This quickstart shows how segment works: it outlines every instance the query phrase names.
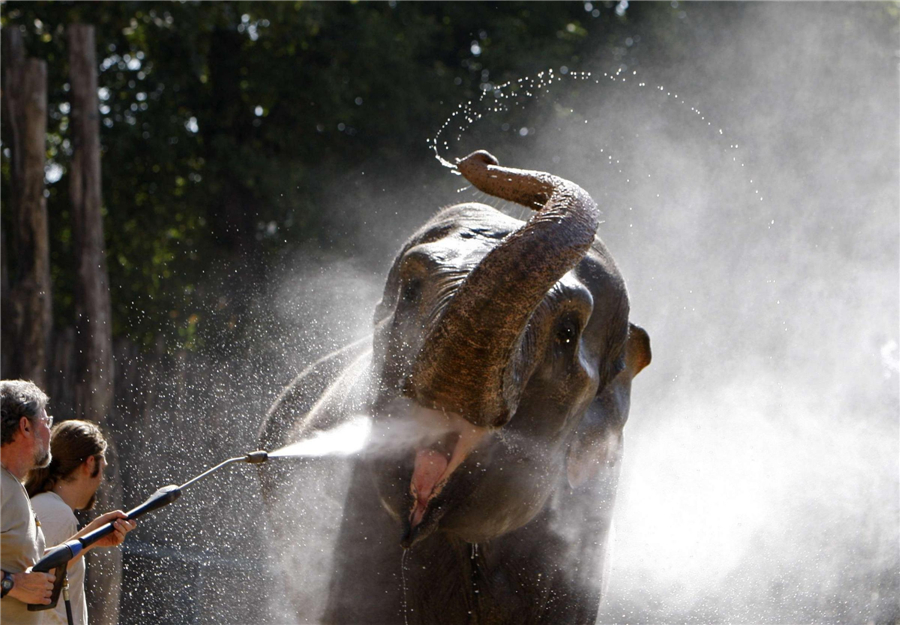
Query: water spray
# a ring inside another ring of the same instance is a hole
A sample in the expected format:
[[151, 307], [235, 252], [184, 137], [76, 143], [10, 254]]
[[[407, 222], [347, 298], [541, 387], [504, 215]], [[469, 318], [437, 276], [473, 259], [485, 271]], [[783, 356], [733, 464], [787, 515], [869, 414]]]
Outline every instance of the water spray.
[[[270, 452], [259, 450], [224, 461], [191, 479], [179, 486], [172, 484], [159, 489], [140, 505], [126, 513], [125, 519], [132, 520], [170, 504], [180, 497], [184, 489], [229, 465], [240, 462], [259, 464], [266, 462], [269, 458], [284, 457], [300, 457], [345, 456], [361, 451], [369, 436], [372, 426], [371, 419], [361, 414], [347, 422], [327, 431], [319, 432], [309, 438]], [[37, 572], [54, 572], [56, 576], [50, 605], [29, 605], [27, 609], [34, 611], [50, 609], [56, 606], [66, 578], [65, 574], [68, 562], [79, 555], [85, 548], [114, 531], [113, 521], [83, 536], [70, 540], [50, 550], [31, 569]]]
[[[52, 609], [57, 605], [60, 593], [66, 578], [65, 574], [68, 562], [80, 554], [85, 548], [114, 531], [113, 521], [83, 536], [68, 541], [52, 549], [32, 567], [35, 572], [47, 572], [54, 571], [56, 578], [51, 598], [51, 603], [46, 605], [29, 604], [28, 609], [34, 611]], [[200, 474], [179, 486], [173, 484], [160, 488], [141, 504], [126, 513], [126, 519], [132, 520], [163, 507], [177, 500], [182, 495], [182, 490], [228, 465], [239, 462], [246, 462], [252, 464], [260, 464], [268, 460], [269, 453], [258, 449], [245, 455], [229, 459]]]

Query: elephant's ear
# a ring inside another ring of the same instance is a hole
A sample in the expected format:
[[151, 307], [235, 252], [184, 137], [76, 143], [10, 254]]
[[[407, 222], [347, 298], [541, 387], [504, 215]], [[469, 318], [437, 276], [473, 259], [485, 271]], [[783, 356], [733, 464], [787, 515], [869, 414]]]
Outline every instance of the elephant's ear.
[[626, 371], [630, 372], [630, 378], [633, 378], [643, 369], [650, 364], [652, 357], [649, 334], [643, 328], [632, 323], [629, 323], [629, 334], [626, 346]]
[[630, 323], [626, 349], [626, 366], [595, 399], [589, 407], [574, 435], [567, 457], [567, 477], [571, 488], [578, 488], [596, 476], [602, 467], [613, 468], [621, 457], [622, 429], [629, 413], [631, 380], [651, 362], [651, 354], [649, 336], [643, 328]]

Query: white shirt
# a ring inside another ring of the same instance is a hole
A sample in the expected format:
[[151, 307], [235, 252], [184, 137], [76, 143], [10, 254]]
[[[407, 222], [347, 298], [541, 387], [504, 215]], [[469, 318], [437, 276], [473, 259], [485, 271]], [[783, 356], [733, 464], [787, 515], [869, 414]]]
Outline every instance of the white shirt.
[[[32, 506], [40, 522], [47, 546], [52, 547], [62, 543], [73, 536], [78, 530], [78, 522], [72, 510], [55, 492], [43, 492], [30, 499]], [[68, 579], [70, 600], [75, 625], [87, 625], [88, 621], [84, 587], [85, 569], [85, 562], [83, 557], [68, 569]], [[52, 624], [67, 625], [66, 613], [62, 593], [55, 609], [46, 611], [44, 623]]]
[[[3, 528], [0, 534], [0, 563], [4, 571], [16, 573], [25, 571], [34, 565], [44, 553], [44, 537], [26, 492], [21, 482], [4, 467], [0, 471], [0, 497], [2, 501], [0, 508], [0, 520]], [[3, 625], [32, 625], [45, 622], [42, 616], [45, 611], [28, 611], [25, 603], [7, 595], [0, 603], [0, 614]]]

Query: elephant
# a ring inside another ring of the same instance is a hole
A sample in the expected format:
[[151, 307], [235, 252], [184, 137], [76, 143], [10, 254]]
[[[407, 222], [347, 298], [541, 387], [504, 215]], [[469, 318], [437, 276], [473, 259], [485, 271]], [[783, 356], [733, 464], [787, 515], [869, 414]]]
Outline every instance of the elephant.
[[[382, 299], [375, 308], [372, 335], [313, 363], [286, 388], [271, 407], [260, 430], [261, 447], [269, 450], [365, 414], [371, 418], [370, 444], [353, 458], [330, 461], [344, 470], [343, 492], [316, 482], [305, 495], [286, 489], [286, 481], [316, 475], [307, 462], [290, 469], [270, 463], [260, 467], [264, 499], [274, 520], [276, 551], [288, 554], [295, 517], [310, 518], [311, 488], [339, 512], [331, 550], [316, 597], [288, 575], [288, 594], [300, 621], [331, 623], [479, 624], [594, 623], [609, 574], [609, 547], [632, 379], [651, 361], [649, 334], [630, 321], [626, 285], [611, 255], [596, 234], [600, 211], [587, 192], [572, 182], [547, 173], [502, 167], [487, 151], [477, 151], [456, 162], [457, 171], [482, 192], [535, 210], [526, 223], [481, 203], [462, 203], [442, 209], [405, 243], [388, 273]], [[312, 562], [300, 551], [283, 557], [287, 570], [298, 570]]]

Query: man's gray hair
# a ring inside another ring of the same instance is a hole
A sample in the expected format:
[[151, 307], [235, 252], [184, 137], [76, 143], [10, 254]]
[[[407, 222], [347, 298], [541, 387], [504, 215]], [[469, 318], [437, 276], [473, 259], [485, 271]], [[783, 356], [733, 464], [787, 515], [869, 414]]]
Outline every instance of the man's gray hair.
[[2, 380], [0, 384], [0, 413], [2, 413], [2, 421], [0, 425], [0, 444], [5, 445], [12, 442], [19, 427], [20, 420], [23, 416], [28, 418], [33, 424], [41, 409], [45, 410], [49, 400], [48, 396], [32, 382], [21, 380]]

